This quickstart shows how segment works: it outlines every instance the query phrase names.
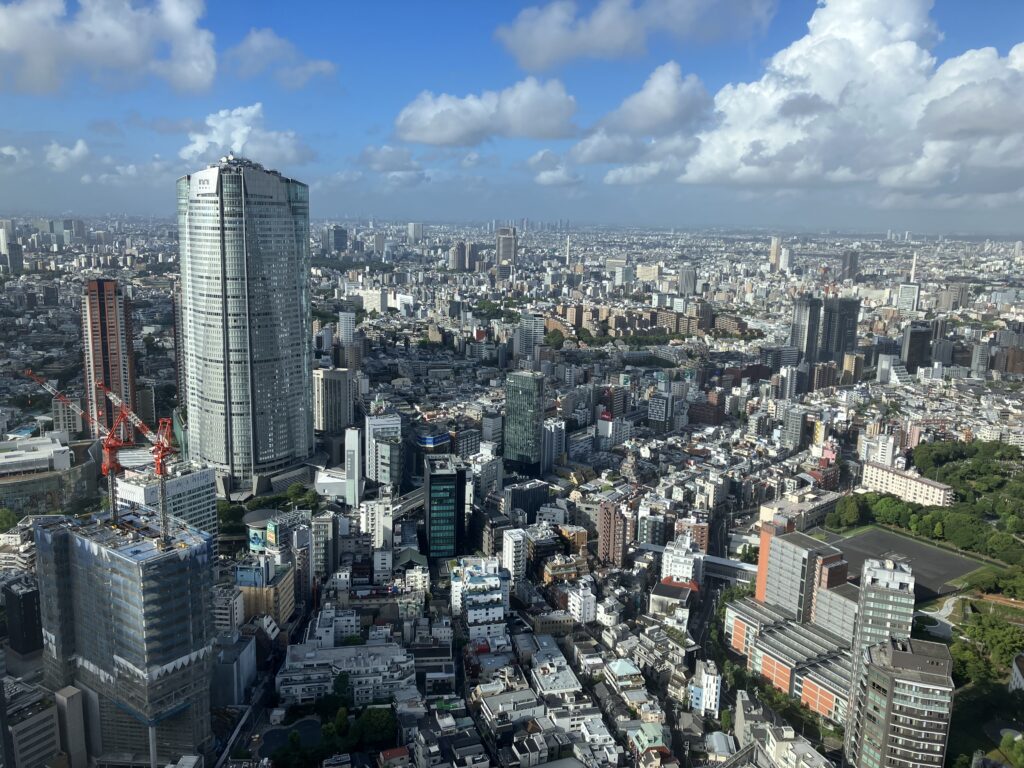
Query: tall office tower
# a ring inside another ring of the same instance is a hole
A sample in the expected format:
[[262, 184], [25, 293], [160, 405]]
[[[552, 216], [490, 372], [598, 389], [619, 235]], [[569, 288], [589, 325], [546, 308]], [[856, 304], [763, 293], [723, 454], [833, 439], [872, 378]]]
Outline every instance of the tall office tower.
[[92, 748], [105, 754], [148, 754], [150, 766], [164, 765], [183, 754], [211, 753], [210, 683], [214, 632], [212, 611], [213, 559], [211, 535], [190, 528], [172, 525], [165, 541], [157, 517], [122, 515], [115, 526], [106, 518], [84, 523], [68, 518], [50, 518], [35, 529], [44, 639], [44, 670], [47, 687], [54, 691], [72, 685], [87, 692], [85, 710]]
[[690, 296], [697, 293], [697, 273], [696, 268], [689, 266], [680, 267], [679, 274], [679, 291], [682, 296]]
[[769, 263], [771, 271], [778, 271], [779, 267], [779, 263], [781, 244], [780, 238], [772, 235], [769, 250]]
[[385, 233], [381, 232], [378, 232], [373, 235], [373, 250], [376, 255], [380, 256], [384, 255], [387, 242]]
[[356, 317], [354, 312], [340, 311], [338, 317], [338, 323], [337, 330], [339, 343], [344, 346], [354, 343], [354, 336], [356, 324]]
[[[188, 525], [208, 533], [212, 538], [211, 544], [215, 557], [217, 552], [218, 519], [216, 509], [216, 478], [214, 470], [206, 468], [199, 469], [191, 467], [186, 463], [174, 463], [168, 467], [164, 482], [164, 488], [167, 513]], [[133, 512], [156, 516], [160, 515], [160, 480], [154, 473], [127, 470], [122, 477], [117, 478], [115, 488], [115, 501], [121, 513]]]
[[355, 385], [354, 376], [347, 368], [329, 369], [313, 369], [313, 400], [314, 430], [329, 435], [339, 435], [353, 423]]
[[174, 283], [171, 293], [173, 320], [174, 354], [175, 374], [177, 386], [177, 400], [179, 404], [187, 403], [187, 393], [188, 389], [187, 374], [188, 367], [184, 355], [184, 339], [183, 335], [184, 321], [182, 310], [182, 282], [178, 280]]
[[857, 327], [860, 309], [860, 300], [856, 298], [826, 298], [823, 303], [822, 324], [818, 355], [819, 361], [832, 361], [841, 362], [845, 353], [856, 349]]
[[799, 350], [801, 359], [809, 363], [817, 362], [820, 320], [823, 303], [821, 299], [810, 295], [804, 295], [797, 298], [794, 302], [789, 344]]
[[410, 222], [407, 226], [407, 235], [408, 239], [411, 244], [419, 244], [423, 239], [423, 224], [418, 222]]
[[543, 431], [542, 444], [541, 473], [548, 472], [552, 469], [556, 462], [561, 460], [566, 451], [566, 425], [564, 420], [552, 418], [544, 420], [542, 427]]
[[345, 429], [344, 452], [345, 484], [344, 489], [345, 503], [354, 509], [358, 507], [363, 494], [364, 486], [364, 478], [362, 462], [362, 454], [360, 430], [355, 427]]
[[948, 647], [941, 643], [910, 639], [899, 640], [890, 638], [865, 650], [864, 674], [855, 683], [851, 693], [846, 733], [846, 757], [853, 768], [884, 768], [890, 766], [939, 767], [944, 764], [953, 700], [952, 660]]
[[514, 267], [516, 263], [518, 241], [515, 227], [505, 227], [497, 229], [496, 238], [496, 265], [507, 264]]
[[[92, 435], [96, 439], [102, 436], [98, 424], [111, 428], [116, 417], [116, 409], [98, 385], [98, 381], [117, 395], [132, 409], [136, 404], [134, 360], [132, 350], [133, 339], [130, 304], [117, 281], [102, 278], [87, 281], [82, 302], [82, 319], [84, 362], [84, 374], [87, 404], [87, 411], [93, 420]], [[126, 425], [122, 437], [127, 439], [131, 434], [131, 427]]]
[[425, 455], [424, 492], [425, 523], [428, 558], [450, 558], [456, 556], [465, 539], [465, 515], [466, 469], [454, 454]]
[[843, 253], [841, 257], [841, 279], [855, 281], [859, 275], [859, 255], [857, 251], [849, 250]]
[[531, 313], [523, 311], [521, 315], [519, 324], [516, 331], [515, 340], [515, 354], [519, 357], [534, 357], [537, 346], [544, 343], [545, 333], [545, 320], [543, 315]]
[[[768, 536], [768, 550], [759, 552], [759, 600], [781, 608], [791, 613], [801, 622], [808, 622], [812, 614], [814, 597], [818, 586], [829, 588], [845, 583], [847, 578], [848, 565], [841, 551], [800, 532], [778, 533]], [[760, 589], [761, 558], [766, 558], [764, 573], [764, 589]], [[765, 531], [765, 525], [779, 527], [774, 523], [762, 524], [762, 535]]]
[[516, 371], [508, 375], [505, 388], [504, 459], [515, 469], [531, 476], [539, 475], [542, 455], [542, 437], [544, 413], [544, 378], [541, 373], [528, 371]]
[[903, 314], [911, 314], [917, 312], [919, 303], [920, 293], [920, 285], [916, 283], [906, 283], [899, 286], [896, 302], [897, 309]]
[[985, 379], [990, 366], [991, 354], [991, 348], [988, 343], [980, 342], [974, 344], [972, 348], [971, 363], [971, 372], [973, 377]]
[[916, 373], [919, 368], [930, 364], [931, 330], [930, 325], [925, 322], [913, 321], [904, 328], [901, 346], [901, 360], [909, 373]]
[[863, 665], [864, 655], [868, 648], [891, 639], [902, 640], [910, 638], [915, 602], [914, 590], [915, 579], [908, 563], [887, 559], [867, 558], [862, 566], [856, 628], [852, 650], [855, 689]]
[[449, 251], [449, 255], [448, 270], [455, 272], [463, 272], [467, 270], [467, 250], [465, 241], [459, 239]]
[[322, 231], [321, 247], [323, 255], [328, 255], [346, 251], [348, 246], [347, 230], [340, 226], [330, 225], [324, 227]]
[[365, 445], [366, 478], [376, 483], [396, 488], [400, 485], [402, 474], [402, 425], [400, 415], [391, 409], [385, 401], [378, 399], [371, 404], [370, 413], [366, 416], [364, 437]]
[[222, 491], [247, 483], [262, 491], [268, 476], [299, 464], [313, 454], [312, 363], [311, 310], [308, 281], [310, 259], [309, 244], [308, 186], [250, 161], [229, 156], [222, 161], [178, 180], [178, 207], [184, 352], [188, 383], [189, 458], [215, 468], [223, 480]]
[[791, 252], [789, 248], [782, 248], [780, 252], [778, 264], [778, 271], [781, 272], [789, 273], [791, 269]]

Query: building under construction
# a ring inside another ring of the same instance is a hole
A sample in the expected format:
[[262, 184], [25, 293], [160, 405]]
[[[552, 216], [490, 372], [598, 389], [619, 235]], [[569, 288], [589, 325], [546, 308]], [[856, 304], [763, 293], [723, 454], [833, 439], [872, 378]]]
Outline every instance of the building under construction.
[[212, 548], [210, 535], [169, 517], [164, 531], [159, 517], [123, 512], [116, 522], [104, 517], [85, 523], [69, 518], [49, 518], [36, 526], [36, 537], [46, 683], [53, 691], [72, 684], [85, 692], [87, 732], [93, 734], [90, 744], [91, 757], [129, 753], [139, 764], [162, 765], [182, 755], [211, 752], [210, 685], [214, 631], [212, 623]]

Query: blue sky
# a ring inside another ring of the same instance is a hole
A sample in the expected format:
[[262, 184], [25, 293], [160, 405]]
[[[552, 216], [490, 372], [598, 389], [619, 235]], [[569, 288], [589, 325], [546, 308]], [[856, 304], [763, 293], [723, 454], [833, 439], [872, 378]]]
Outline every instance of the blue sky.
[[314, 216], [457, 220], [521, 217], [674, 227], [743, 227], [1017, 233], [1024, 200], [1024, 45], [1024, 4], [1013, 0], [827, 0], [558, 0], [536, 3], [441, 2], [307, 3], [92, 0], [0, 2], [0, 212], [172, 214], [174, 178], [233, 148], [310, 183]]

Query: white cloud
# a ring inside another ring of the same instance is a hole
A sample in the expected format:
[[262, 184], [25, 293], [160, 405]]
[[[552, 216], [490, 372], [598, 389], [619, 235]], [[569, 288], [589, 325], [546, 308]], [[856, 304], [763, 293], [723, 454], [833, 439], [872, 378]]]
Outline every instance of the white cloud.
[[633, 161], [643, 154], [644, 148], [641, 140], [624, 134], [613, 134], [608, 132], [603, 128], [599, 128], [574, 146], [571, 151], [573, 159], [582, 164], [596, 164], [626, 162]]
[[557, 0], [542, 6], [533, 6], [522, 10], [511, 24], [499, 27], [495, 35], [526, 70], [546, 70], [564, 61], [580, 58], [618, 58], [643, 52], [649, 35], [662, 30], [681, 40], [707, 40], [725, 37], [742, 37], [764, 29], [774, 14], [776, 0], [637, 0], [600, 0], [589, 14], [582, 14], [575, 0]]
[[531, 170], [535, 171], [534, 181], [539, 185], [548, 186], [568, 186], [582, 183], [582, 177], [576, 173], [567, 165], [562, 157], [549, 149], [542, 149], [528, 159], [527, 164]]
[[576, 109], [575, 100], [557, 79], [545, 82], [529, 77], [501, 91], [486, 91], [481, 94], [461, 97], [424, 91], [402, 110], [396, 120], [396, 134], [403, 140], [427, 144], [453, 146], [472, 146], [494, 136], [521, 138], [556, 138], [571, 135], [573, 128], [571, 121]]
[[119, 85], [136, 81], [143, 75], [155, 75], [181, 90], [199, 90], [207, 88], [214, 80], [217, 65], [213, 34], [198, 24], [206, 9], [202, 0], [162, 0], [146, 3], [131, 3], [126, 0], [81, 0], [70, 14], [64, 0], [29, 0], [0, 5], [0, 84], [34, 92], [56, 90], [70, 74], [86, 71], [97, 79]]
[[654, 70], [640, 91], [630, 96], [603, 121], [610, 131], [617, 131], [629, 134], [660, 135], [695, 126], [707, 118], [713, 103], [697, 75], [689, 74], [684, 78], [677, 62], [670, 61]]
[[31, 154], [28, 149], [10, 145], [0, 146], [0, 172], [12, 171], [26, 167], [31, 164]]
[[413, 187], [429, 181], [429, 178], [425, 172], [421, 170], [403, 170], [390, 172], [384, 175], [385, 180], [389, 186], [404, 188]]
[[48, 165], [55, 171], [63, 172], [87, 158], [90, 152], [87, 144], [83, 139], [79, 139], [71, 146], [66, 147], [52, 141], [45, 149], [45, 158]]
[[252, 28], [240, 44], [229, 50], [226, 56], [234, 65], [239, 76], [247, 78], [259, 75], [269, 70], [273, 70], [275, 79], [285, 88], [296, 89], [304, 87], [313, 77], [320, 76], [331, 77], [337, 69], [331, 61], [306, 59], [291, 42], [277, 35], [271, 28]]
[[420, 166], [413, 158], [411, 150], [405, 147], [394, 147], [387, 144], [379, 147], [368, 146], [363, 149], [358, 158], [359, 162], [374, 171], [379, 173], [417, 171]]
[[211, 159], [230, 153], [242, 154], [266, 165], [300, 164], [313, 159], [313, 153], [300, 139], [294, 131], [271, 131], [263, 127], [264, 118], [262, 102], [248, 106], [221, 110], [207, 116], [202, 127], [188, 133], [190, 143], [178, 152], [182, 159], [193, 162], [205, 159]]

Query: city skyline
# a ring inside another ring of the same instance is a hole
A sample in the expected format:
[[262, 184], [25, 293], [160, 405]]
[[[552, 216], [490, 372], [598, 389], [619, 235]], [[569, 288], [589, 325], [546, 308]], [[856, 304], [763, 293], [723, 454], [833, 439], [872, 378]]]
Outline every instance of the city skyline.
[[[416, 220], [485, 220], [497, 217], [568, 218], [582, 223], [691, 228], [738, 226], [802, 231], [825, 228], [1007, 234], [1014, 231], [1022, 185], [1014, 177], [1024, 133], [1012, 113], [1024, 87], [1022, 51], [1012, 33], [1024, 10], [1010, 3], [991, 3], [970, 13], [958, 2], [917, 0], [898, 4], [831, 0], [823, 5], [749, 0], [674, 6], [665, 3], [606, 1], [474, 8], [406, 8], [398, 25], [371, 9], [323, 10], [316, 30], [269, 8], [237, 25], [231, 3], [145, 6], [118, 16], [101, 4], [88, 3], [63, 14], [43, 5], [33, 15], [12, 4], [0, 6], [0, 22], [15, 34], [0, 38], [10, 118], [0, 137], [0, 205], [21, 212], [62, 209], [88, 216], [117, 209], [140, 215], [169, 215], [174, 208], [167, 182], [232, 150], [310, 183], [313, 218], [371, 216]], [[346, 28], [387, 29], [401, 57], [372, 57], [374, 33], [341, 47], [328, 31], [344, 20]], [[116, 56], [99, 48], [89, 34], [101, 24], [127, 41]], [[55, 46], [26, 49], [21, 41], [41, 35]], [[457, 54], [443, 50], [449, 36], [460, 41]], [[432, 36], [411, 33], [429, 24]]]

